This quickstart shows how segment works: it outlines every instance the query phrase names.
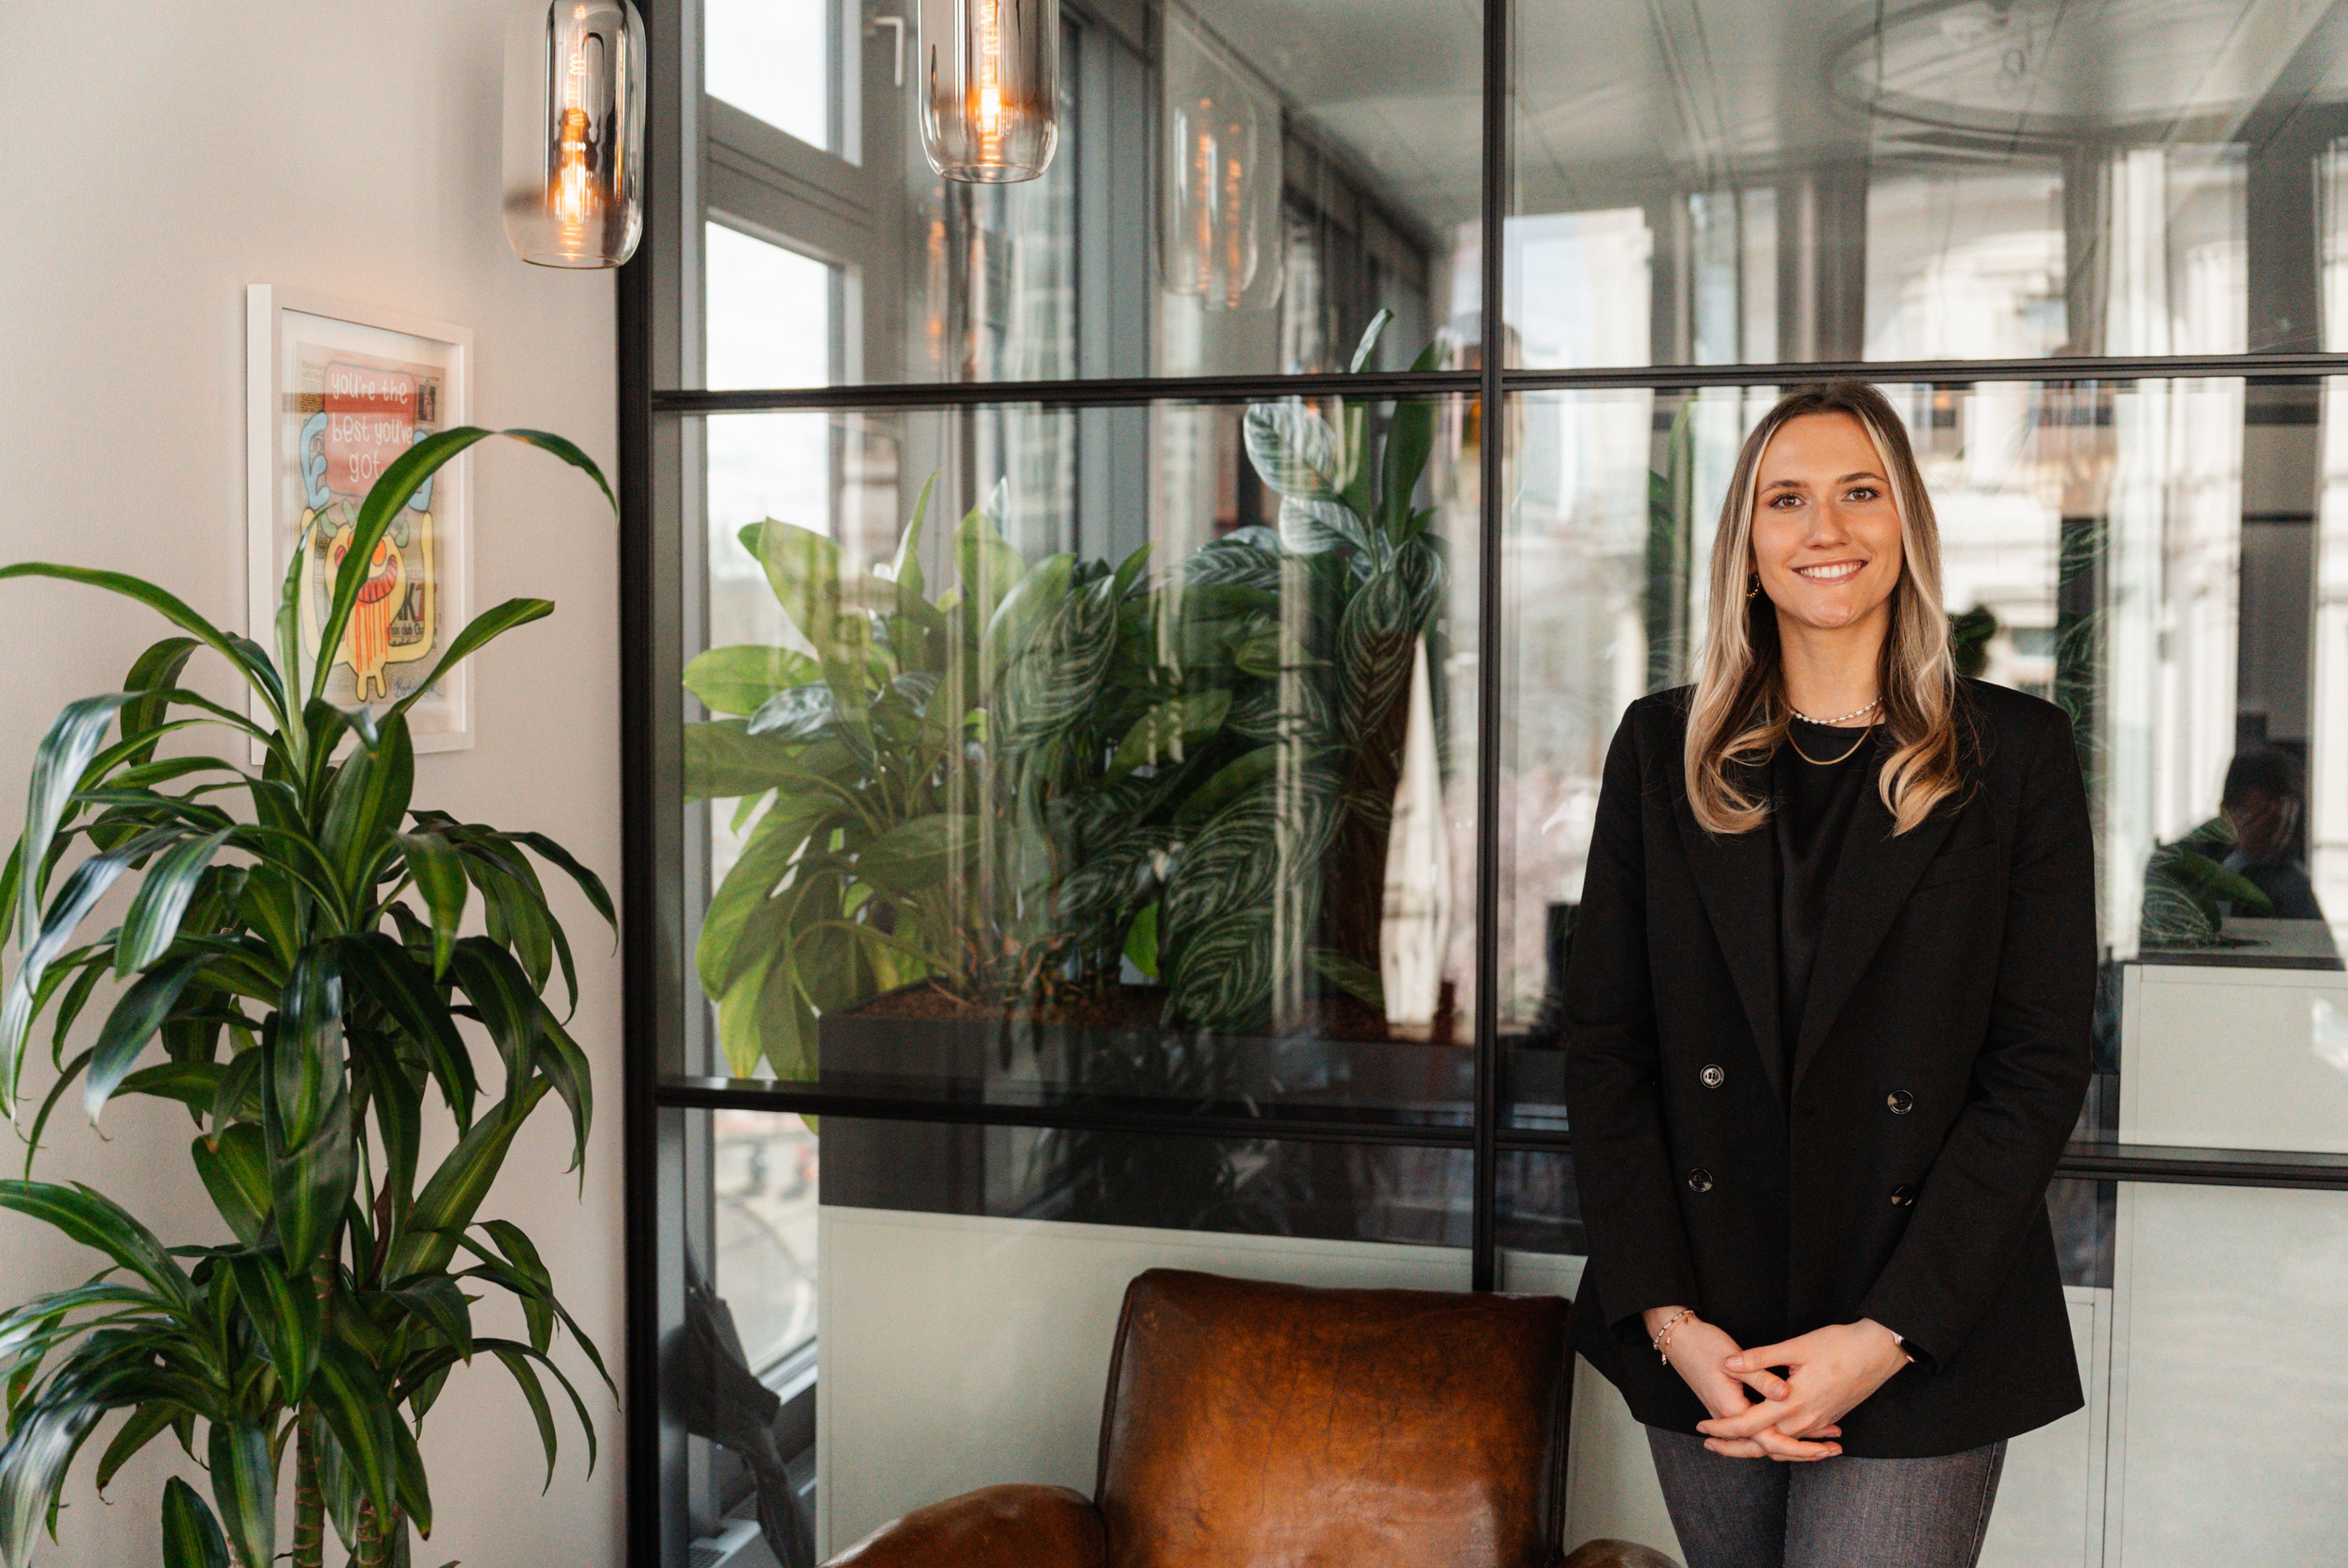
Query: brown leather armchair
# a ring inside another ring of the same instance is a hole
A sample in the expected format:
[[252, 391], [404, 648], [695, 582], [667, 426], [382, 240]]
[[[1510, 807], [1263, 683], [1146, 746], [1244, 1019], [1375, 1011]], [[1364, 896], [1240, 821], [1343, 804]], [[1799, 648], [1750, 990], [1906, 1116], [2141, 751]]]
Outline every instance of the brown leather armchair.
[[831, 1560], [834, 1568], [1268, 1568], [1334, 1563], [1354, 1568], [1675, 1568], [1666, 1558], [1624, 1542], [1589, 1542], [1565, 1560], [1560, 1547], [1570, 1358], [1566, 1345], [1567, 1302], [1556, 1297], [1393, 1290], [1319, 1289], [1152, 1269], [1128, 1286], [1107, 1383], [1095, 1501], [1064, 1487], [992, 1486], [904, 1515]]

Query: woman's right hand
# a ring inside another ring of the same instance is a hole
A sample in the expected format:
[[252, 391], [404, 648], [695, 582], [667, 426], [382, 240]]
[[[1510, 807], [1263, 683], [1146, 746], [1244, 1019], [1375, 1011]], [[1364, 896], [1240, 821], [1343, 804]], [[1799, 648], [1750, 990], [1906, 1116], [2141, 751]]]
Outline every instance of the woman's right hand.
[[[1676, 1324], [1668, 1345], [1668, 1360], [1715, 1419], [1742, 1415], [1752, 1407], [1748, 1388], [1763, 1399], [1783, 1399], [1787, 1392], [1784, 1379], [1764, 1368], [1739, 1374], [1727, 1371], [1725, 1363], [1743, 1348], [1725, 1329], [1691, 1315]], [[1787, 1438], [1771, 1428], [1748, 1440], [1706, 1439], [1706, 1449], [1729, 1458], [1769, 1458], [1782, 1461], [1809, 1461], [1834, 1457], [1843, 1451], [1838, 1442]], [[1651, 1341], [1683, 1308], [1671, 1307], [1649, 1309], [1643, 1316]], [[1838, 1425], [1819, 1430], [1815, 1439], [1838, 1438]]]

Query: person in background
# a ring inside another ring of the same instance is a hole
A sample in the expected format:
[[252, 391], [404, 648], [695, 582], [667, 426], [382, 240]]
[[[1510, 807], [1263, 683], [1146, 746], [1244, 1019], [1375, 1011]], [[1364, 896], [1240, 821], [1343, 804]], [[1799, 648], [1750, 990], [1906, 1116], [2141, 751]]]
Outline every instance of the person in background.
[[2268, 897], [2274, 918], [2322, 920], [2307, 867], [2298, 854], [2300, 825], [2304, 817], [2304, 792], [2297, 762], [2289, 753], [2269, 745], [2240, 752], [2228, 769], [2221, 795], [2220, 814], [2232, 830], [2236, 846], [2222, 858], [2223, 867], [2244, 877]]

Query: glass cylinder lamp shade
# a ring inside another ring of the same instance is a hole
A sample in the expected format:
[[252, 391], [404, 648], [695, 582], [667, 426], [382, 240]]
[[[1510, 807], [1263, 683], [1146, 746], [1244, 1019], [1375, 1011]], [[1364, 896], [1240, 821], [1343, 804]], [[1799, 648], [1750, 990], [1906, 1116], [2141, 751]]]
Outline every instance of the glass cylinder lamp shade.
[[641, 237], [644, 90], [644, 28], [633, 0], [524, 0], [509, 20], [505, 86], [504, 221], [510, 241], [519, 258], [539, 266], [582, 269], [618, 267], [631, 257]]
[[1161, 285], [1173, 294], [1196, 297], [1208, 312], [1264, 309], [1276, 302], [1281, 281], [1277, 237], [1282, 172], [1280, 108], [1276, 100], [1218, 43], [1175, 11], [1168, 11], [1164, 37], [1158, 258]]
[[1059, 136], [1059, 0], [920, 0], [917, 51], [923, 149], [932, 169], [945, 179], [976, 184], [1013, 183], [1039, 178], [1050, 167]]

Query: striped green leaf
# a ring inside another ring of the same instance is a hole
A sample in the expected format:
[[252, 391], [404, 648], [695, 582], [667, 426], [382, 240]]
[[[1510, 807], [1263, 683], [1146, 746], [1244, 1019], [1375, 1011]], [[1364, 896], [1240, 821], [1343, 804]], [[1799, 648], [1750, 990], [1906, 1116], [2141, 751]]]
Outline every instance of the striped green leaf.
[[192, 1308], [196, 1292], [185, 1273], [149, 1230], [114, 1201], [79, 1183], [69, 1186], [26, 1180], [0, 1180], [0, 1206], [44, 1222], [76, 1242], [106, 1254], [117, 1265], [135, 1274], [176, 1308]]
[[1334, 499], [1340, 487], [1338, 444], [1335, 430], [1298, 399], [1250, 405], [1243, 420], [1243, 438], [1251, 462], [1265, 484], [1283, 497], [1308, 499]]
[[[175, 1408], [166, 1401], [157, 1400], [139, 1405], [109, 1441], [99, 1460], [94, 1477], [96, 1488], [102, 1494], [120, 1468], [161, 1433], [170, 1429]], [[223, 1544], [221, 1560], [225, 1563], [225, 1549]]]
[[8, 1568], [29, 1568], [36, 1531], [48, 1513], [75, 1451], [103, 1413], [102, 1408], [88, 1402], [70, 1401], [60, 1404], [39, 1403], [15, 1415], [5, 1448], [0, 1448], [0, 1563]]
[[1274, 978], [1274, 920], [1270, 908], [1250, 908], [1219, 918], [1185, 938], [1172, 981], [1169, 1003], [1176, 1016], [1200, 1026], [1229, 1030], [1256, 1026], [1269, 1007]]
[[167, 1481], [161, 1506], [161, 1546], [163, 1568], [230, 1568], [231, 1562], [227, 1542], [211, 1508], [186, 1481], [175, 1476]]
[[397, 1419], [382, 1375], [359, 1351], [340, 1337], [328, 1337], [320, 1348], [311, 1398], [352, 1470], [365, 1496], [374, 1503], [378, 1518], [389, 1517], [396, 1461], [393, 1430]]
[[427, 910], [433, 937], [435, 979], [443, 975], [469, 898], [469, 886], [458, 852], [439, 834], [422, 832], [396, 835], [396, 840]]
[[307, 1276], [289, 1277], [275, 1257], [258, 1251], [239, 1254], [228, 1260], [245, 1317], [252, 1324], [289, 1404], [300, 1403], [319, 1358], [322, 1332], [320, 1308], [315, 1289]]
[[459, 1233], [469, 1225], [493, 1183], [521, 1124], [551, 1086], [540, 1077], [524, 1085], [515, 1096], [497, 1102], [465, 1133], [417, 1194], [407, 1231], [394, 1243], [385, 1270], [393, 1279], [445, 1267], [458, 1248]]
[[479, 1086], [470, 1056], [445, 1000], [418, 964], [396, 940], [380, 932], [344, 938], [336, 946], [339, 964], [348, 978], [417, 1045], [461, 1129], [471, 1125]]
[[400, 719], [417, 703], [433, 692], [447, 673], [491, 641], [509, 631], [552, 615], [555, 606], [550, 600], [515, 599], [505, 601], [475, 617], [452, 639], [422, 683], [396, 702], [390, 711], [390, 718]]
[[125, 916], [117, 937], [114, 972], [123, 978], [144, 969], [160, 958], [176, 938], [185, 911], [201, 876], [233, 830], [223, 829], [175, 845], [162, 853], [148, 869], [139, 890]]
[[221, 1129], [216, 1140], [198, 1137], [190, 1148], [199, 1175], [221, 1215], [245, 1246], [258, 1246], [271, 1220], [273, 1204], [269, 1163], [262, 1128], [252, 1122], [239, 1122]]
[[292, 712], [278, 671], [260, 648], [246, 639], [223, 632], [180, 600], [156, 585], [127, 573], [30, 561], [0, 568], [0, 580], [23, 577], [37, 577], [74, 582], [125, 596], [149, 607], [229, 660], [260, 695], [282, 725]]
[[530, 1362], [543, 1368], [567, 1394], [589, 1447], [588, 1470], [591, 1476], [598, 1460], [599, 1446], [594, 1424], [586, 1406], [570, 1379], [548, 1356], [527, 1345], [505, 1339], [485, 1337], [477, 1341], [478, 1347], [497, 1355], [521, 1387], [538, 1421], [548, 1460], [550, 1486], [556, 1452], [554, 1430], [551, 1414], [544, 1414], [544, 1393], [534, 1376], [527, 1376]]
[[[281, 1119], [272, 1113], [264, 1118], [273, 1219], [287, 1269], [304, 1273], [327, 1247], [349, 1202], [356, 1176], [349, 1095], [337, 1082], [311, 1138], [297, 1143], [283, 1139]], [[263, 1077], [270, 1105], [277, 1099], [270, 1079]]]
[[271, 1568], [275, 1554], [276, 1492], [275, 1463], [268, 1430], [255, 1423], [214, 1421], [211, 1425], [208, 1455], [213, 1494], [221, 1526], [242, 1568]]
[[85, 1112], [95, 1124], [108, 1101], [129, 1075], [139, 1057], [180, 1001], [191, 982], [211, 957], [200, 951], [181, 956], [146, 973], [121, 995], [101, 1029], [92, 1050], [83, 1091]]
[[776, 599], [798, 631], [818, 653], [834, 642], [839, 620], [840, 598], [839, 547], [831, 538], [771, 518], [742, 528], [737, 537], [746, 550], [759, 562]]
[[340, 766], [326, 794], [324, 820], [318, 843], [337, 883], [354, 903], [366, 897], [392, 847], [390, 836], [406, 817], [414, 785], [415, 755], [406, 720], [396, 714], [383, 725], [380, 746], [355, 749]]

